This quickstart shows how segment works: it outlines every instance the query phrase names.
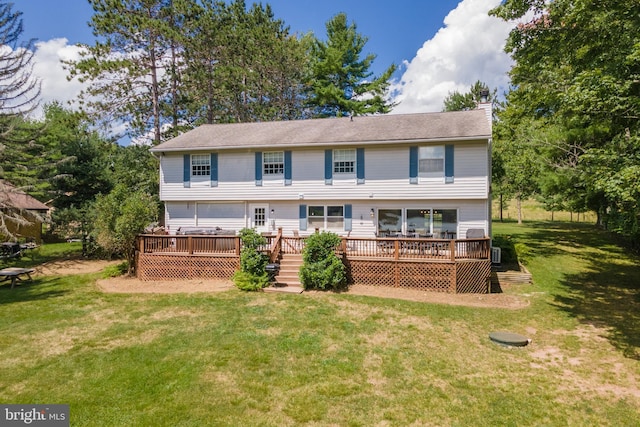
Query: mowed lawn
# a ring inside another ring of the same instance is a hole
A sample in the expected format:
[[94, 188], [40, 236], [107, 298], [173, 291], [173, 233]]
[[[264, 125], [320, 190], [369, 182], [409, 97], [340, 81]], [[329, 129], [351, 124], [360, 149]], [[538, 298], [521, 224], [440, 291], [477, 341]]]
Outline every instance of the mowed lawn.
[[[504, 287], [503, 291], [529, 300], [529, 306], [522, 309], [472, 308], [330, 293], [292, 295], [231, 291], [213, 294], [102, 294], [94, 284], [101, 274], [35, 277], [33, 282], [10, 291], [9, 286], [0, 287], [0, 403], [69, 403], [72, 426], [410, 426], [506, 426], [637, 426], [640, 418], [640, 269], [637, 258], [614, 244], [606, 235], [585, 224], [555, 223], [495, 224], [493, 231], [512, 242], [534, 277], [535, 284]], [[489, 341], [488, 333], [500, 329], [530, 336], [532, 343], [524, 348], [503, 348]]]

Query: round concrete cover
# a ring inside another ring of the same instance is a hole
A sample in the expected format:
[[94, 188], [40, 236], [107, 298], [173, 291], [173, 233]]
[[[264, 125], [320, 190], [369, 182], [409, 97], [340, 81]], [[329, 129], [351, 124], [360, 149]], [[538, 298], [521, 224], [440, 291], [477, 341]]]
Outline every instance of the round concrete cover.
[[517, 346], [522, 347], [527, 345], [531, 341], [526, 337], [515, 333], [507, 332], [503, 332], [500, 331], [496, 332], [491, 332], [488, 337], [493, 341], [499, 344], [507, 346]]

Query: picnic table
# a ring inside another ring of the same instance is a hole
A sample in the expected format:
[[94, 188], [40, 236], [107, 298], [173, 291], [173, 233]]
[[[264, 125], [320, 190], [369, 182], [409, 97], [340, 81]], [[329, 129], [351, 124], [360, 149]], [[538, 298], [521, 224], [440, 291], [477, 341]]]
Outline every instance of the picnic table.
[[31, 275], [35, 270], [31, 268], [8, 267], [0, 270], [0, 277], [4, 277], [0, 280], [11, 280], [11, 289], [13, 289], [17, 281], [22, 281], [22, 278], [20, 276], [26, 275], [30, 281], [32, 280]]

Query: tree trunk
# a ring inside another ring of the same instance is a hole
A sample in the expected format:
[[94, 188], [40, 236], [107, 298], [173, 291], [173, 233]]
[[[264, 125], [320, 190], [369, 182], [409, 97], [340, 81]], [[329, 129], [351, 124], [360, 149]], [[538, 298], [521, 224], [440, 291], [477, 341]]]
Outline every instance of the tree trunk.
[[500, 222], [503, 222], [503, 195], [502, 192], [499, 196], [499, 202], [500, 218]]
[[518, 224], [522, 224], [522, 208], [520, 195], [516, 197], [517, 206]]

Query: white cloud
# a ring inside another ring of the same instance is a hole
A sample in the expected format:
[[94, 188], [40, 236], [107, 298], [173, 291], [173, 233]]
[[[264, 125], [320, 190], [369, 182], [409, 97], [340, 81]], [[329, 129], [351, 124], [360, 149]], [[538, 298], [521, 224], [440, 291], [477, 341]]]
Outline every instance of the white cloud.
[[35, 118], [42, 118], [43, 114], [43, 106], [47, 103], [57, 101], [68, 107], [66, 102], [71, 102], [71, 108], [77, 107], [75, 103], [81, 90], [85, 87], [85, 84], [81, 83], [76, 79], [69, 81], [67, 80], [68, 72], [64, 67], [61, 61], [76, 60], [80, 59], [80, 52], [82, 48], [74, 45], [69, 45], [67, 39], [63, 38], [59, 38], [46, 41], [39, 42], [35, 44], [35, 54], [33, 60], [34, 64], [33, 71], [33, 76], [39, 79], [41, 83], [41, 100], [40, 107], [32, 113]]
[[393, 113], [433, 112], [442, 110], [444, 98], [452, 91], [466, 92], [472, 84], [478, 80], [485, 82], [492, 89], [497, 87], [499, 94], [508, 88], [509, 81], [507, 73], [513, 63], [504, 50], [505, 42], [509, 32], [514, 25], [488, 15], [488, 11], [500, 4], [500, 0], [464, 0], [444, 18], [444, 25], [433, 38], [425, 42], [410, 62], [404, 61], [405, 70], [399, 82], [392, 85], [392, 90], [395, 94], [394, 99], [399, 105], [393, 109]]

